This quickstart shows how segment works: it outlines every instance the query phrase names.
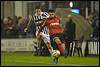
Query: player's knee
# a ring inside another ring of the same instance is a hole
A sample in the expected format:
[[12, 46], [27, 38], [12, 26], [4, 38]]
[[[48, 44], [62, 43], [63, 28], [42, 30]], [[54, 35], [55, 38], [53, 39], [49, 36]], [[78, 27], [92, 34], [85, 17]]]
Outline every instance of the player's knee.
[[54, 40], [57, 44], [62, 44], [61, 39], [60, 41], [59, 37], [55, 37]]

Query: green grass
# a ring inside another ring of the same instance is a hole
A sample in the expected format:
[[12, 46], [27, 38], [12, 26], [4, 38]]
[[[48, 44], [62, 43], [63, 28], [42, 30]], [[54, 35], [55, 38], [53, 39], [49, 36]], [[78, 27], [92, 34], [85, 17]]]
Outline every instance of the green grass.
[[58, 64], [54, 64], [50, 56], [33, 56], [33, 54], [28, 52], [25, 53], [25, 52], [21, 53], [1, 53], [1, 66], [99, 66], [99, 57], [78, 57], [76, 56], [64, 58], [62, 55], [59, 59], [59, 63]]

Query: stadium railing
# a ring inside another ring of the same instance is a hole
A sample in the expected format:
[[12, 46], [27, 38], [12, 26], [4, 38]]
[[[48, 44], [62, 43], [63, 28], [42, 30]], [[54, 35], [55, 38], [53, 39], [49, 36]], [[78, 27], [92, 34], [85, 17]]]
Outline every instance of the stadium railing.
[[[20, 51], [18, 52], [25, 51], [35, 51], [34, 45], [35, 45], [33, 41], [37, 39], [29, 38], [22, 38], [24, 39], [20, 38], [22, 39], [1, 39], [1, 51], [4, 52], [13, 52]], [[87, 40], [80, 43], [79, 40], [74, 40], [70, 45], [70, 52], [71, 56], [77, 56], [78, 54], [77, 47], [80, 47], [82, 51], [82, 56], [98, 56], [99, 54], [99, 41], [95, 40]]]

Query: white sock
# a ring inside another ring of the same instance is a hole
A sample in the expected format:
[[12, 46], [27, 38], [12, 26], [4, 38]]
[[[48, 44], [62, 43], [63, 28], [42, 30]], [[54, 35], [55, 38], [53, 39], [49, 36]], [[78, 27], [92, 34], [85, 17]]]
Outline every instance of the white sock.
[[51, 49], [49, 49], [50, 54], [52, 55], [53, 53], [53, 48], [51, 46]]

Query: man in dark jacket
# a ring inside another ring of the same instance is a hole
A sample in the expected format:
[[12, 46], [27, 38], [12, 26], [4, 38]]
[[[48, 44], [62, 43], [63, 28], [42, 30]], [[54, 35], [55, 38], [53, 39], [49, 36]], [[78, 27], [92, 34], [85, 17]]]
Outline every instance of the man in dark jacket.
[[[69, 20], [70, 21], [66, 22], [64, 32], [64, 37], [66, 44], [66, 48], [68, 52], [67, 56], [69, 53], [69, 48], [70, 44], [75, 38], [76, 25], [72, 20], [72, 16], [70, 15], [68, 15]], [[70, 53], [70, 55], [71, 55], [71, 54]]]

